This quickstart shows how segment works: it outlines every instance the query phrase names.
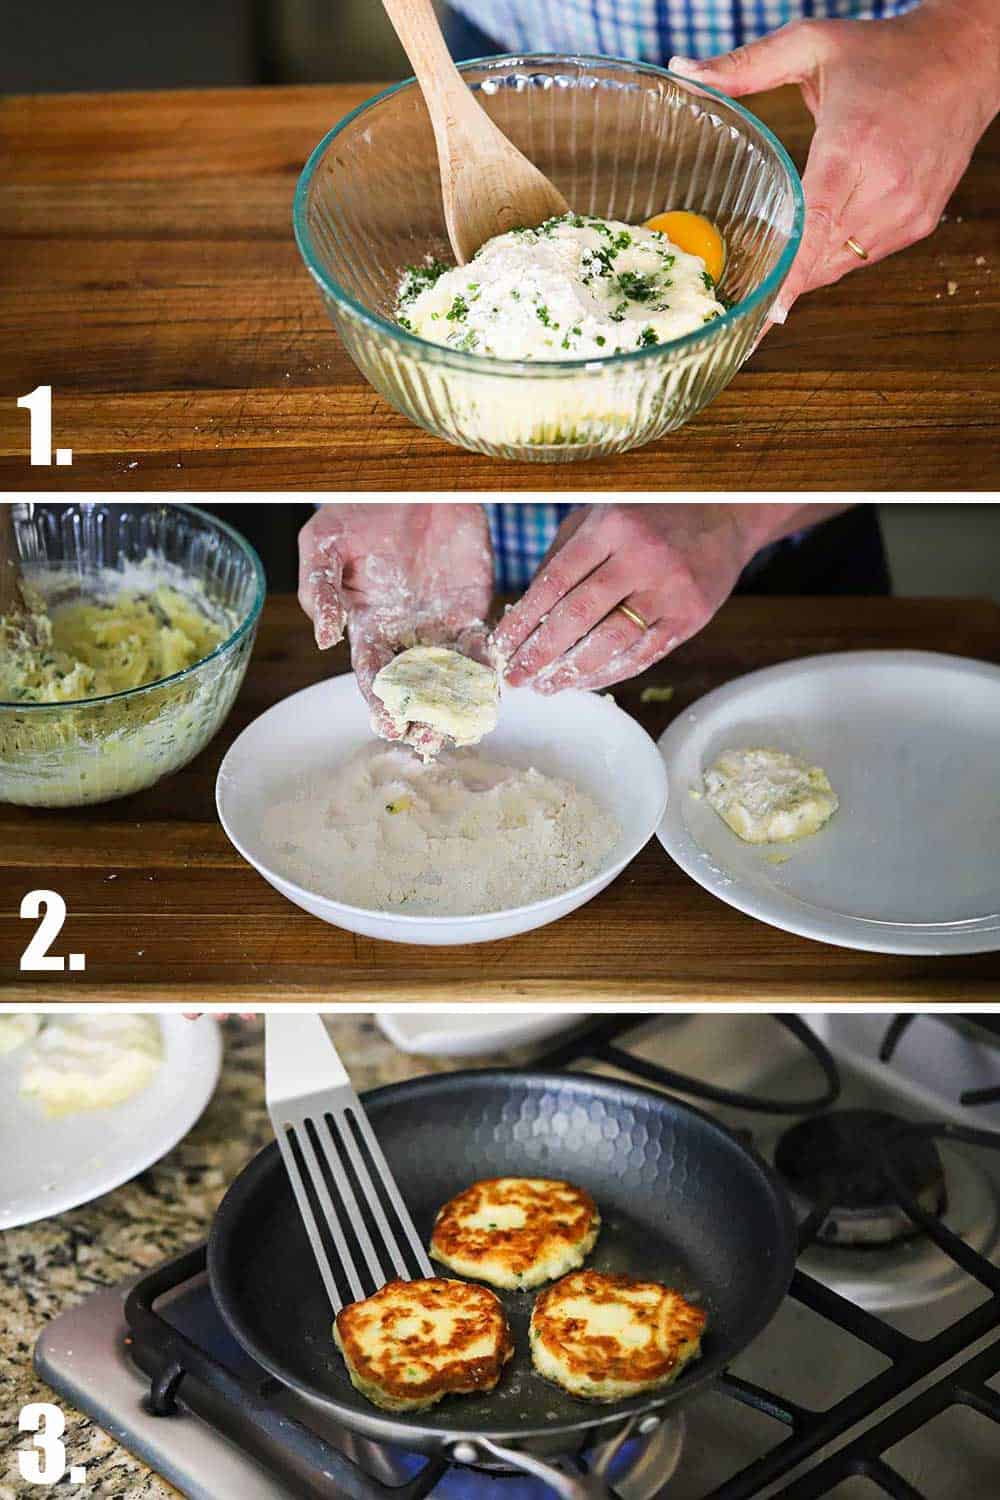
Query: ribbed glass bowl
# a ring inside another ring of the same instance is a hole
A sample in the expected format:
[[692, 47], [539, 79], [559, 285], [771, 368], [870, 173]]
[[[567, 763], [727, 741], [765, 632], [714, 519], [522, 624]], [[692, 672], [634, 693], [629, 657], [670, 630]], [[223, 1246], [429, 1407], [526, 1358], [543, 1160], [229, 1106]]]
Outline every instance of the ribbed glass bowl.
[[365, 377], [395, 408], [440, 437], [473, 450], [507, 458], [562, 461], [629, 450], [679, 427], [723, 390], [749, 352], [798, 249], [803, 219], [802, 187], [784, 148], [760, 121], [733, 101], [654, 66], [597, 57], [507, 56], [464, 64], [461, 71], [487, 111], [513, 142], [559, 187], [574, 211], [637, 224], [665, 209], [690, 209], [710, 217], [724, 233], [728, 259], [720, 290], [734, 305], [725, 316], [665, 345], [595, 360], [513, 362], [444, 348], [407, 333], [393, 319], [397, 286], [404, 267], [431, 255], [453, 264], [444, 224], [436, 149], [423, 99], [413, 79], [379, 94], [337, 124], [312, 153], [300, 178], [293, 212], [298, 245], [346, 348]]
[[14, 506], [15, 535], [23, 573], [53, 604], [110, 596], [118, 582], [133, 587], [132, 567], [153, 556], [158, 578], [191, 598], [227, 631], [222, 643], [196, 664], [154, 683], [107, 696], [50, 704], [0, 702], [0, 801], [43, 807], [79, 806], [119, 798], [147, 787], [186, 764], [208, 744], [229, 713], [249, 661], [265, 591], [263, 568], [253, 548], [227, 525], [192, 506], [160, 504], [30, 503]]

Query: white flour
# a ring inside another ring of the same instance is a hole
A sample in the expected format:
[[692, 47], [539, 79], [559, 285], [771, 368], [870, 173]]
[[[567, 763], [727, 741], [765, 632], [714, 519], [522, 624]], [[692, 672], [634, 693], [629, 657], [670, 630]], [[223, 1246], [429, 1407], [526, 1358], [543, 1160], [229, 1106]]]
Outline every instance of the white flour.
[[265, 818], [265, 830], [283, 873], [290, 880], [332, 899], [365, 909], [437, 916], [456, 916], [493, 912], [555, 896], [595, 875], [620, 834], [616, 822], [588, 796], [567, 781], [485, 760], [477, 752], [457, 750], [426, 766], [410, 750], [397, 746], [367, 745], [344, 766], [313, 782], [293, 799], [271, 806]]

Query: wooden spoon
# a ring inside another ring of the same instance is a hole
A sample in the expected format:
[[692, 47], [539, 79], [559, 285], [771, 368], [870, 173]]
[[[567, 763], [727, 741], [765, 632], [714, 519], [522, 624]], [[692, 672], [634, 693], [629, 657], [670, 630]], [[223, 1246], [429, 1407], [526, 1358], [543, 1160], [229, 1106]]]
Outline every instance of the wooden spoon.
[[13, 504], [5, 503], [0, 506], [0, 618], [12, 619], [26, 612], [21, 590], [21, 569], [14, 528]]
[[464, 265], [488, 239], [518, 227], [535, 227], [549, 218], [567, 213], [568, 204], [552, 183], [509, 141], [480, 106], [450, 57], [430, 0], [383, 0], [384, 8], [411, 63], [429, 111], [438, 153], [445, 219], [451, 247], [459, 265]]

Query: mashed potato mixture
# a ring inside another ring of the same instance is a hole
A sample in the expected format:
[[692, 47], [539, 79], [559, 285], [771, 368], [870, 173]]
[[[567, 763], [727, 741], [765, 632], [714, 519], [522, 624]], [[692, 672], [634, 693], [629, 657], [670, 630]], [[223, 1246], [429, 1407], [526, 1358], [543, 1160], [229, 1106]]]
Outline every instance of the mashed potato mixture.
[[111, 1014], [106, 1016], [74, 1015], [47, 1020], [34, 1041], [24, 1063], [19, 1092], [36, 1099], [47, 1116], [56, 1117], [83, 1110], [106, 1108], [123, 1102], [148, 1087], [163, 1060], [163, 1036], [156, 1016]]
[[27, 620], [0, 619], [0, 701], [50, 704], [105, 696], [146, 685], [183, 670], [207, 655], [224, 639], [225, 632], [175, 589], [162, 584], [146, 594], [125, 590], [108, 600], [77, 600], [49, 609], [44, 598], [34, 589], [27, 590]]
[[209, 597], [202, 583], [162, 557], [150, 555], [140, 562], [82, 577], [73, 569], [48, 568], [27, 579], [25, 613], [0, 620], [0, 801], [48, 807], [79, 806], [129, 795], [185, 764], [205, 744], [225, 717], [242, 675], [234, 663], [249, 656], [252, 634], [234, 652], [213, 654], [239, 623], [234, 611]]
[[420, 337], [455, 349], [501, 359], [540, 360], [594, 359], [662, 344], [713, 321], [725, 311], [703, 259], [680, 249], [662, 231], [571, 213], [530, 229], [517, 229], [489, 240], [464, 267], [449, 268], [438, 261], [408, 268], [399, 285], [396, 313], [400, 324]]
[[37, 1015], [20, 1013], [15, 1015], [0, 1016], [0, 1057], [12, 1052], [34, 1039], [40, 1028], [40, 1019]]

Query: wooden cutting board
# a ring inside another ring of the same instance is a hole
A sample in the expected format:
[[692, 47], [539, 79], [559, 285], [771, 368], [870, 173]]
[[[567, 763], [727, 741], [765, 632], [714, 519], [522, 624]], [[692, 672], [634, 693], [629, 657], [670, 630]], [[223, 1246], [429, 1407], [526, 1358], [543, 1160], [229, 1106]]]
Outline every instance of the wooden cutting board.
[[[804, 299], [715, 402], [679, 432], [642, 450], [598, 461], [553, 466], [495, 460], [443, 444], [394, 411], [364, 382], [341, 346], [292, 240], [291, 199], [305, 157], [330, 126], [374, 91], [374, 84], [330, 87], [45, 96], [0, 100], [0, 481], [7, 489], [287, 489], [418, 490], [505, 489], [990, 489], [1000, 487], [1000, 120], [987, 133], [942, 222], [930, 239]], [[27, 415], [14, 401], [43, 381], [53, 386], [53, 443], [73, 449], [72, 468], [28, 468]], [[811, 125], [795, 90], [783, 90], [750, 101], [803, 165]]]
[[[194, 1010], [211, 1001], [251, 1010], [258, 1001], [368, 1002], [529, 1000], [578, 1004], [721, 1000], [796, 1003], [850, 1001], [970, 1002], [1000, 999], [1000, 954], [943, 959], [897, 958], [833, 948], [772, 929], [710, 897], [671, 862], [655, 838], [613, 885], [588, 905], [548, 928], [501, 942], [447, 950], [382, 943], [332, 928], [286, 902], [233, 851], [215, 817], [214, 782], [221, 757], [243, 726], [279, 699], [348, 665], [344, 650], [320, 657], [294, 598], [280, 595], [268, 601], [246, 682], [231, 717], [213, 744], [190, 766], [142, 795], [86, 810], [50, 812], [0, 806], [0, 994], [5, 1000], [175, 1000]], [[645, 675], [615, 689], [616, 699], [657, 737], [675, 715], [712, 688], [753, 669], [818, 652], [879, 647], [938, 649], [1000, 662], [1000, 606], [983, 600], [731, 599], [705, 631]], [[20, 980], [18, 959], [35, 925], [17, 917], [22, 895], [37, 887], [55, 888], [67, 902], [69, 914], [55, 952], [85, 952], [86, 972]], [[675, 688], [670, 704], [641, 704], [642, 688], [656, 684]]]

